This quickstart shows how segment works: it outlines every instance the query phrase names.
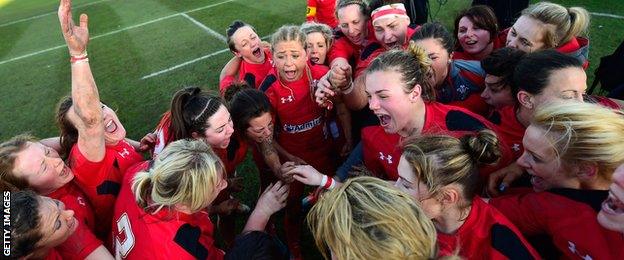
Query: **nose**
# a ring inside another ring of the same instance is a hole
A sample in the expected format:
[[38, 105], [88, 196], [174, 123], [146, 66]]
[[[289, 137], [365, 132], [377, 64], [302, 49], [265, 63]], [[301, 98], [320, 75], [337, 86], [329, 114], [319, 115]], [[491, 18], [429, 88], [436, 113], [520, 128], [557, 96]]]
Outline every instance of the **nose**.
[[266, 129], [261, 133], [266, 137], [268, 137], [272, 135], [272, 133], [271, 129], [268, 128]]
[[526, 151], [524, 151], [522, 155], [518, 158], [516, 162], [518, 166], [522, 167], [523, 168], [528, 168], [530, 167], [527, 161], [528, 157], [527, 159], [528, 156]]
[[72, 210], [63, 210], [63, 216], [68, 220], [74, 217], [75, 212]]
[[380, 109], [380, 106], [378, 101], [377, 98], [373, 97], [372, 97], [370, 98], [369, 99], [369, 108], [374, 111]]
[[516, 49], [518, 48], [516, 39], [514, 38], [512, 39], [508, 39], [506, 45], [508, 47]]
[[486, 87], [483, 92], [482, 92], [480, 96], [484, 99], [489, 99], [490, 97], [489, 88]]
[[348, 32], [351, 36], [352, 35], [356, 33], [356, 29], [354, 25], [349, 24], [348, 27]]

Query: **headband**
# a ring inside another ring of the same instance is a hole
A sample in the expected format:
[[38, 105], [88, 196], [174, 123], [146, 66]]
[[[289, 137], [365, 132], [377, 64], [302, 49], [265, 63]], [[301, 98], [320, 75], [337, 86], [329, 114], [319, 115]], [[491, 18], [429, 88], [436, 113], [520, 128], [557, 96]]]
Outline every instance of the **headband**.
[[398, 3], [394, 4], [391, 4], [382, 6], [372, 11], [371, 16], [372, 23], [373, 21], [383, 18], [387, 18], [391, 17], [396, 18], [405, 18], [410, 19], [408, 15], [407, 14], [405, 7], [402, 3]]

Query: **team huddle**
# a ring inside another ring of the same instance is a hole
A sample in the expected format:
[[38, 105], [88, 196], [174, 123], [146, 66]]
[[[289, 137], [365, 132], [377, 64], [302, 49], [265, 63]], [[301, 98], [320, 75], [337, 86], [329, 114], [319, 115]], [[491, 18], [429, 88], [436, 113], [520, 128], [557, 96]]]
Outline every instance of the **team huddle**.
[[[586, 9], [542, 2], [527, 6], [510, 28], [499, 28], [492, 8], [480, 4], [459, 12], [452, 31], [436, 21], [416, 26], [408, 16], [403, 1], [381, 0], [308, 1], [308, 21], [300, 26], [284, 25], [272, 34], [269, 44], [262, 41], [251, 24], [234, 20], [226, 30], [227, 44], [233, 56], [221, 69], [218, 93], [191, 86], [177, 90], [156, 126], [139, 141], [128, 139], [116, 112], [102, 101], [91, 70], [87, 49], [89, 41], [88, 16], [82, 13], [75, 25], [71, 0], [61, 0], [58, 13], [62, 33], [69, 51], [71, 70], [71, 95], [59, 101], [55, 116], [60, 135], [44, 139], [22, 134], [0, 143], [0, 185], [11, 193], [10, 258], [28, 259], [303, 259], [301, 233], [308, 228], [320, 253], [327, 259], [550, 259], [617, 259], [624, 255], [624, 101], [586, 94], [589, 40], [584, 37], [590, 18]], [[250, 183], [235, 171], [250, 151], [259, 175], [261, 191], [253, 210], [235, 197]], [[236, 234], [235, 219], [249, 215], [241, 234]], [[283, 210], [283, 223], [273, 216]], [[215, 236], [224, 244], [217, 248]]]

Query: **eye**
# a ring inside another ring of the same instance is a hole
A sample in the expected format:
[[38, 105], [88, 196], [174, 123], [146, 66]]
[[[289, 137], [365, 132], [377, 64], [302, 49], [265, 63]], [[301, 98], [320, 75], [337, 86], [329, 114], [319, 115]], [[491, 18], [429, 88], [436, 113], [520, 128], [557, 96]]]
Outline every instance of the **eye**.
[[276, 58], [279, 59], [284, 59], [284, 56], [282, 55], [276, 55]]
[[295, 59], [297, 59], [301, 56], [297, 54], [295, 54], [291, 56]]
[[344, 23], [339, 25], [341, 26], [339, 27], [344, 28], [348, 28], [348, 24]]

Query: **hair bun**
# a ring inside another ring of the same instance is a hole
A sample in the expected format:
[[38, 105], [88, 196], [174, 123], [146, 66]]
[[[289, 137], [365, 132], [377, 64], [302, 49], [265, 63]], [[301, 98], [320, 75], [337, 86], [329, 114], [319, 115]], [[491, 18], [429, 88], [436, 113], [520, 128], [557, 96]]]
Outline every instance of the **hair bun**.
[[225, 101], [228, 103], [232, 100], [235, 95], [244, 89], [252, 88], [246, 83], [248, 82], [245, 81], [235, 81], [226, 87], [226, 89], [223, 94]]
[[501, 153], [500, 149], [499, 142], [496, 135], [492, 130], [487, 129], [479, 131], [476, 135], [467, 135], [462, 137], [461, 140], [463, 146], [470, 155], [475, 162], [479, 164], [496, 164], [501, 157]]

